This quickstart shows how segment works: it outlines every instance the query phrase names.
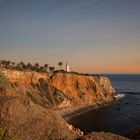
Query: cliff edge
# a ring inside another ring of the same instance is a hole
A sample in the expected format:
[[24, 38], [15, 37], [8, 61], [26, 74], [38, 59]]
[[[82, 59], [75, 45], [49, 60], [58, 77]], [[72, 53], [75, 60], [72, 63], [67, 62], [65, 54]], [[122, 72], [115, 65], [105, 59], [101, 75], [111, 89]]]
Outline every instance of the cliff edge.
[[[105, 77], [95, 76], [88, 76], [76, 74], [68, 73], [62, 73], [58, 72], [53, 74], [45, 73], [40, 73], [29, 71], [22, 72], [24, 71], [8, 70], [3, 70], [4, 76], [0, 71], [0, 140], [25, 140], [43, 140], [47, 139], [56, 140], [60, 140], [64, 139], [67, 140], [86, 139], [91, 138], [96, 136], [96, 133], [83, 137], [83, 132], [75, 128], [67, 123], [62, 117], [65, 113], [70, 113], [84, 107], [91, 105], [95, 105], [102, 104], [113, 101], [115, 98], [115, 91], [111, 85], [109, 79]], [[97, 133], [97, 137], [101, 138], [101, 140], [105, 140], [105, 137]], [[121, 137], [116, 135], [116, 140]]]
[[12, 85], [15, 90], [16, 94], [20, 94], [25, 95], [31, 98], [34, 102], [39, 104], [45, 107], [53, 108], [57, 110], [65, 110], [68, 112], [87, 106], [93, 105], [102, 104], [113, 101], [115, 98], [115, 91], [112, 86], [108, 78], [107, 77], [99, 76], [88, 76], [69, 73], [60, 73], [58, 72], [53, 74], [53, 75], [46, 73], [28, 72], [24, 72], [12, 70], [5, 70], [4, 73], [9, 79], [11, 81]]

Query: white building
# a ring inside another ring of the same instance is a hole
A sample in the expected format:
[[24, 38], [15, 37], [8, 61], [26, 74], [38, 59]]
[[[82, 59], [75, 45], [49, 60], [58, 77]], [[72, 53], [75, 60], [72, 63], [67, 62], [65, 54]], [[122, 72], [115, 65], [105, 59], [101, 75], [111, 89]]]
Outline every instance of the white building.
[[68, 62], [66, 62], [66, 71], [69, 72], [70, 71], [70, 67]]

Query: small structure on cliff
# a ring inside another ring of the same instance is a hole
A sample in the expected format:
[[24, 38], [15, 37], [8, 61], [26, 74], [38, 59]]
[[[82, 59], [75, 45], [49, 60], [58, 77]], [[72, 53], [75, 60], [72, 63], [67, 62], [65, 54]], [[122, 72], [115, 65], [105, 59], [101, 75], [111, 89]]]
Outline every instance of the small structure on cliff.
[[66, 71], [69, 72], [70, 71], [70, 67], [68, 62], [66, 62]]

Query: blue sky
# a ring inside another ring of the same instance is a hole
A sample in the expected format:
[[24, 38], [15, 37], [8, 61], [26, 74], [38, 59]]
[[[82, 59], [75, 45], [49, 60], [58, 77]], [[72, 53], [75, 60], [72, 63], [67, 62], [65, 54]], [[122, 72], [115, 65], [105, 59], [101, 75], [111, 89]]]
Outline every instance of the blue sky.
[[64, 62], [69, 61], [71, 65], [71, 69], [75, 71], [94, 73], [140, 73], [140, 4], [140, 0], [0, 0], [0, 59], [9, 59], [13, 61], [20, 61], [31, 62], [33, 63], [38, 62], [42, 64], [47, 63], [56, 67], [59, 60]]

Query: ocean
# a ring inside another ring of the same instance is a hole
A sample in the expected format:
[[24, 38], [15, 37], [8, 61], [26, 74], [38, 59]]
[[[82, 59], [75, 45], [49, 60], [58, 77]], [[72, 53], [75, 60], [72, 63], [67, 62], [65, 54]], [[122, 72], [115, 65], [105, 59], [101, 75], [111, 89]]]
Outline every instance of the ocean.
[[109, 74], [111, 75], [106, 75], [111, 81], [111, 82], [113, 86], [117, 92], [117, 100], [113, 103], [104, 107], [98, 109], [94, 109], [73, 117], [68, 122], [77, 128], [78, 128], [85, 133], [88, 133], [94, 131], [105, 131], [115, 133], [120, 135], [125, 136], [133, 130], [138, 128], [139, 130], [140, 128], [140, 75], [129, 75], [115, 74], [113, 75]]

